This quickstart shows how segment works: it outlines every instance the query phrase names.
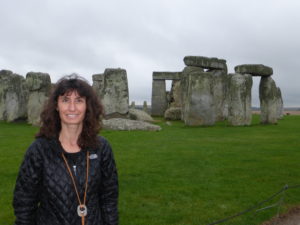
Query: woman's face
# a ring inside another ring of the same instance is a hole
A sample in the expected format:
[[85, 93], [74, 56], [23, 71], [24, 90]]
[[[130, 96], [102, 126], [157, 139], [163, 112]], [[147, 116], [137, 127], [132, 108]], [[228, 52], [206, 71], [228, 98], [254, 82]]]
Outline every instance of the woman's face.
[[69, 125], [82, 125], [85, 117], [86, 109], [86, 98], [78, 95], [77, 91], [70, 91], [72, 92], [68, 92], [63, 95], [58, 97], [57, 110], [58, 110], [61, 121], [62, 124]]

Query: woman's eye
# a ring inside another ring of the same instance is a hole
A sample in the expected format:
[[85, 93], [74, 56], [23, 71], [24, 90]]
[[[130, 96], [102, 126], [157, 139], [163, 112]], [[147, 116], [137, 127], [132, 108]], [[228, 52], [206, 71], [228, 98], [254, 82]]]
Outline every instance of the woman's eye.
[[80, 99], [76, 99], [76, 102], [81, 103], [83, 102], [83, 99], [79, 98]]

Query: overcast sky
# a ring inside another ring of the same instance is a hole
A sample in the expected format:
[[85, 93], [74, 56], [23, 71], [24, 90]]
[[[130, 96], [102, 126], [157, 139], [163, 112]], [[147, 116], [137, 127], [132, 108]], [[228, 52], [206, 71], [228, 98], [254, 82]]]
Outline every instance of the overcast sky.
[[[144, 101], [151, 102], [152, 77], [153, 71], [181, 71], [184, 67], [183, 58], [187, 55], [191, 55], [221, 58], [227, 60], [228, 69], [230, 73], [234, 72], [234, 66], [241, 64], [262, 64], [272, 67], [274, 72], [273, 77], [276, 83], [281, 89], [285, 106], [300, 106], [300, 1], [294, 0], [178, 0], [113, 0], [106, 1], [91, 0], [0, 0], [0, 69], [7, 69], [24, 76], [31, 71], [49, 73], [53, 82], [57, 81], [61, 76], [75, 72], [83, 76], [92, 82], [92, 75], [104, 72], [105, 68], [121, 68], [126, 69], [128, 77], [130, 100], [139, 103]], [[259, 105], [258, 94], [259, 77], [254, 77], [253, 90], [253, 105]]]

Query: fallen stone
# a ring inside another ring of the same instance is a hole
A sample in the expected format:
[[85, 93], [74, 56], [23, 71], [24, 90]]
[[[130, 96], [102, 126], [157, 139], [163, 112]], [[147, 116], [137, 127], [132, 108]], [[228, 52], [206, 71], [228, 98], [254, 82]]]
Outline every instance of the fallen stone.
[[222, 59], [215, 58], [211, 58], [200, 56], [185, 56], [184, 58], [184, 62], [186, 66], [191, 66], [200, 67], [206, 69], [215, 69], [224, 70], [226, 74], [227, 73], [227, 69], [226, 60]]
[[245, 74], [249, 74], [253, 76], [271, 76], [273, 73], [273, 69], [270, 67], [260, 64], [242, 64], [244, 65], [239, 65], [234, 68], [236, 73]]
[[181, 107], [172, 107], [168, 108], [165, 112], [164, 117], [166, 120], [181, 120]]
[[126, 131], [137, 130], [153, 131], [157, 131], [161, 130], [161, 127], [157, 125], [155, 125], [142, 121], [131, 120], [127, 119], [117, 118], [112, 118], [114, 119], [104, 120], [102, 121], [103, 125], [103, 128], [107, 130], [122, 130]]
[[147, 113], [143, 110], [135, 109], [130, 108], [132, 109], [129, 109], [129, 118], [133, 120], [144, 121], [148, 122], [152, 122], [154, 121], [152, 117]]

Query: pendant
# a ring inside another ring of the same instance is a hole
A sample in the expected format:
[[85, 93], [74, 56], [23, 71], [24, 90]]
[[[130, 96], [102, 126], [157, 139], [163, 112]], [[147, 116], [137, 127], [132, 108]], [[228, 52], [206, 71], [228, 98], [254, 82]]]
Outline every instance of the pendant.
[[77, 208], [77, 212], [80, 217], [85, 217], [87, 214], [87, 207], [86, 206], [82, 204], [83, 205], [79, 205]]

